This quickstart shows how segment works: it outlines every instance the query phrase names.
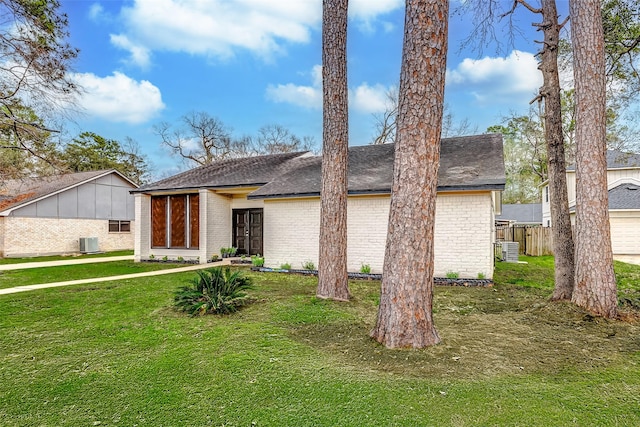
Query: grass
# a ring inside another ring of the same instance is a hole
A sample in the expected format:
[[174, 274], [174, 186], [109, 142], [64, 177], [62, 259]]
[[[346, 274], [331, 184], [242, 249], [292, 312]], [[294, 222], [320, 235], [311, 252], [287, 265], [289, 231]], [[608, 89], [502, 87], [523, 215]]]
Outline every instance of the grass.
[[[353, 302], [337, 303], [314, 298], [317, 278], [282, 274], [251, 274], [257, 286], [250, 294], [257, 302], [230, 316], [190, 318], [171, 309], [173, 291], [196, 274], [189, 273], [37, 291], [0, 297], [0, 416], [3, 426], [45, 425], [56, 426], [94, 425], [241, 426], [372, 426], [581, 425], [640, 426], [640, 324], [596, 319], [570, 304], [549, 303], [549, 260], [538, 259], [527, 264], [499, 264], [494, 288], [436, 287], [433, 313], [443, 344], [424, 350], [387, 350], [367, 338], [376, 316], [379, 281], [350, 281]], [[616, 270], [624, 269], [628, 288], [637, 292], [640, 285], [632, 279], [640, 267], [616, 264]], [[539, 277], [539, 285], [527, 278]]]
[[80, 255], [76, 254], [72, 255], [39, 256], [39, 257], [10, 258], [0, 258], [0, 264], [13, 264], [33, 262], [56, 261], [63, 260], [92, 258], [103, 257], [118, 256], [133, 255], [133, 250], [123, 250], [121, 251], [116, 251], [92, 254], [84, 254]]
[[42, 268], [33, 268], [25, 269], [0, 271], [0, 289], [21, 286], [72, 280], [132, 274], [150, 271], [161, 270], [171, 268], [184, 267], [184, 264], [172, 263], [136, 263], [133, 261], [110, 261], [105, 263], [95, 264], [85, 264], [61, 266]]

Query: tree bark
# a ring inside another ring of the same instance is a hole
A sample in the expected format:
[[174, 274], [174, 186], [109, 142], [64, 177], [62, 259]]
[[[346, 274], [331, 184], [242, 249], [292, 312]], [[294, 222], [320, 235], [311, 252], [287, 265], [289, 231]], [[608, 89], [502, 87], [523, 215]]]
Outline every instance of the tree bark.
[[381, 291], [381, 297], [376, 326], [371, 333], [372, 337], [389, 348], [413, 347], [422, 348], [441, 342], [432, 319], [434, 255], [434, 225], [444, 93], [447, 48], [448, 0], [406, 0], [405, 29], [399, 95], [399, 106], [391, 203]]
[[350, 296], [348, 287], [347, 264], [347, 190], [348, 148], [348, 98], [346, 53], [348, 0], [323, 0], [322, 58], [323, 62], [323, 141], [320, 236], [319, 244], [318, 280], [317, 297], [338, 300], [349, 300]]
[[597, 315], [610, 318], [617, 317], [617, 290], [613, 266], [608, 207], [606, 151], [606, 86], [604, 44], [600, 0], [570, 0], [571, 35], [574, 52], [574, 70], [576, 110], [576, 282], [572, 298], [573, 302]]
[[558, 68], [558, 46], [561, 26], [558, 22], [558, 16], [555, 0], [542, 0], [542, 13], [543, 21], [541, 25], [544, 35], [543, 47], [540, 53], [541, 60], [540, 69], [543, 75], [543, 85], [540, 91], [540, 95], [544, 101], [544, 126], [548, 166], [548, 175], [553, 244], [555, 284], [552, 300], [571, 300], [575, 280], [574, 247], [568, 201], [565, 158], [562, 122], [560, 87]]

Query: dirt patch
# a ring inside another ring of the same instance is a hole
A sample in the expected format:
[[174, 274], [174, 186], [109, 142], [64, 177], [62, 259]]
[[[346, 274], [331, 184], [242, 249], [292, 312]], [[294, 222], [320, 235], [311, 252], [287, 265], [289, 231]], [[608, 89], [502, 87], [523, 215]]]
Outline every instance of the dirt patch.
[[[403, 375], [444, 379], [475, 379], [500, 375], [551, 374], [574, 369], [586, 370], [605, 367], [620, 360], [629, 358], [629, 353], [640, 352], [640, 325], [636, 322], [612, 321], [594, 317], [570, 303], [554, 303], [549, 301], [546, 290], [524, 289], [513, 286], [499, 286], [492, 288], [436, 288], [434, 303], [434, 319], [443, 343], [430, 348], [421, 350], [388, 350], [369, 338], [376, 316], [375, 286], [361, 283], [352, 283], [354, 301], [344, 304], [327, 302], [335, 310], [350, 312], [350, 319], [299, 325], [290, 329], [291, 335], [296, 339], [324, 352], [341, 364], [352, 365], [357, 370], [386, 372]], [[638, 316], [634, 311], [629, 315]], [[635, 359], [640, 364], [640, 357]]]

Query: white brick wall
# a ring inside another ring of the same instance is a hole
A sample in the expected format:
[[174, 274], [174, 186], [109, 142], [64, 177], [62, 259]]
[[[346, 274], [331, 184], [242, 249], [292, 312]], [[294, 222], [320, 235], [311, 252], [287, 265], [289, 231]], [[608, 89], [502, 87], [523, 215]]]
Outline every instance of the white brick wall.
[[[439, 194], [437, 199], [435, 237], [435, 276], [444, 277], [449, 271], [458, 273], [460, 277], [477, 278], [479, 273], [490, 279], [493, 273], [493, 231], [494, 225], [491, 192], [460, 194]], [[290, 263], [293, 268], [300, 268], [303, 262], [309, 260], [318, 266], [318, 248], [320, 213], [320, 199], [301, 200], [275, 200], [265, 202], [265, 226], [264, 230], [265, 260], [267, 266], [278, 267], [284, 263]], [[348, 271], [359, 271], [362, 263], [369, 264], [374, 272], [381, 272], [385, 250], [389, 205], [389, 197], [351, 197], [348, 206]]]
[[137, 219], [134, 230], [134, 260], [137, 261], [148, 258], [150, 253], [151, 235], [151, 223], [150, 218], [151, 200], [150, 196], [137, 193], [134, 198], [135, 218]]
[[290, 263], [293, 268], [302, 268], [302, 262], [311, 261], [318, 267], [318, 248], [320, 217], [320, 204], [319, 199], [291, 199], [289, 200], [266, 201], [264, 205], [264, 221], [263, 240], [266, 266], [277, 267], [284, 263]]
[[491, 192], [461, 194], [451, 193], [438, 195], [436, 208], [435, 245], [435, 276], [445, 277], [447, 272], [455, 272], [465, 278], [477, 278], [479, 274], [483, 274], [486, 278], [492, 278], [493, 272], [493, 255], [494, 219]]
[[0, 217], [0, 257], [4, 256], [4, 217]]
[[[35, 218], [17, 217], [4, 217], [1, 226], [3, 227], [4, 243], [3, 256], [8, 257], [33, 256], [41, 255], [75, 253], [79, 252], [79, 237], [98, 237], [99, 251], [108, 251], [132, 249], [134, 245], [134, 232], [124, 233], [108, 233], [108, 220], [81, 219]], [[131, 221], [132, 230], [135, 229], [135, 221]]]
[[220, 251], [220, 247], [231, 247], [232, 214], [231, 210], [232, 198], [230, 197], [209, 192], [208, 194], [207, 217], [208, 231], [207, 256], [210, 257], [214, 254], [221, 256]]

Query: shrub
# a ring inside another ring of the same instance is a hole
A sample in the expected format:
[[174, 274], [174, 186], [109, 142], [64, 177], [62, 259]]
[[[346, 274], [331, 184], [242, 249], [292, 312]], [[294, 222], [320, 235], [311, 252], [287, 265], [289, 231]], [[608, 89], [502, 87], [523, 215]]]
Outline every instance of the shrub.
[[451, 279], [455, 279], [459, 278], [459, 273], [457, 272], [452, 271], [448, 271], [446, 274], [446, 278]]
[[289, 263], [285, 263], [280, 266], [280, 269], [285, 270], [290, 270], [291, 268], [291, 264]]
[[227, 248], [227, 250], [230, 256], [233, 257], [236, 255], [238, 248], [236, 247], [229, 247], [231, 248]]
[[369, 264], [362, 264], [360, 269], [360, 273], [366, 274], [370, 274], [371, 272], [371, 268]]
[[484, 273], [480, 272], [477, 277], [478, 279], [482, 280], [486, 278], [486, 275]]
[[302, 264], [303, 269], [308, 270], [316, 270], [315, 264], [311, 261], [307, 261]]
[[252, 265], [256, 267], [263, 267], [264, 265], [264, 257], [262, 257], [258, 254], [259, 255], [251, 256]]
[[252, 288], [252, 283], [250, 279], [244, 276], [238, 271], [232, 273], [229, 268], [216, 267], [208, 269], [197, 271], [198, 277], [193, 278], [190, 286], [182, 286], [175, 292], [174, 305], [177, 309], [188, 313], [193, 316], [210, 313], [215, 314], [226, 314], [234, 312], [240, 307], [247, 303], [247, 295], [244, 291]]

